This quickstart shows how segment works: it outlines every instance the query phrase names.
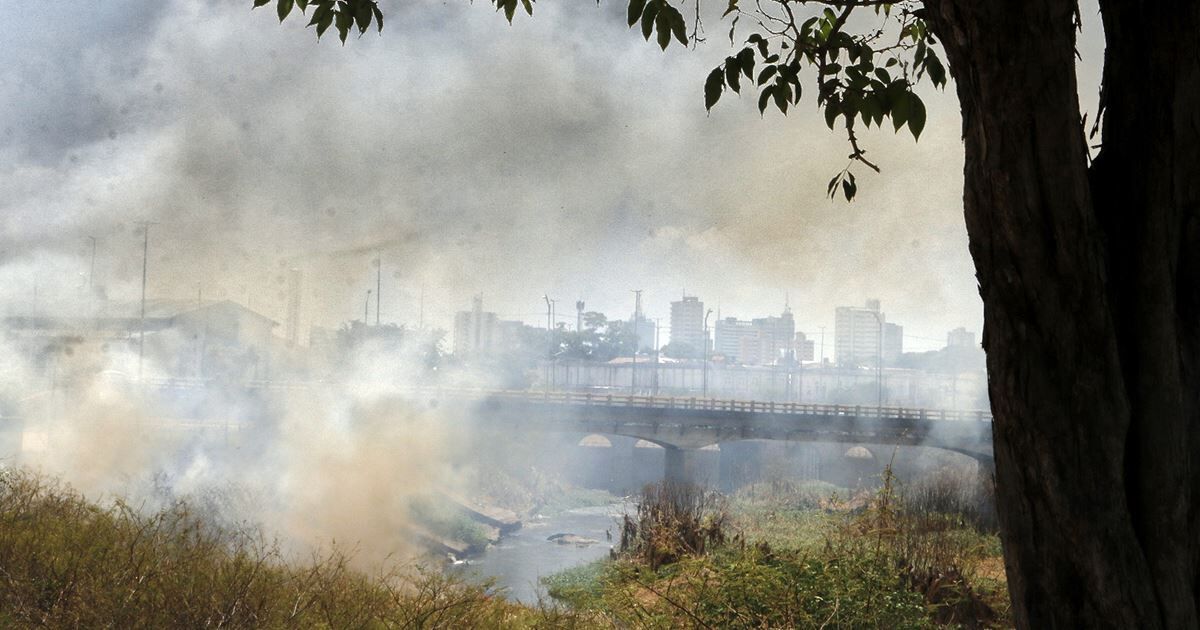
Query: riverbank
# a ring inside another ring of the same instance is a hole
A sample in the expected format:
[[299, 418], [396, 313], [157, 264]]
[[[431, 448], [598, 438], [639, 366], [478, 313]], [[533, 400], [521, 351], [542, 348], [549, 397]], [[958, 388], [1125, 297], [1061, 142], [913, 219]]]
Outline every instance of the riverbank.
[[[603, 559], [569, 569], [542, 580], [550, 596], [572, 610], [593, 612], [622, 625], [637, 627], [867, 627], [912, 628], [938, 626], [985, 628], [1010, 626], [1008, 598], [998, 535], [970, 522], [971, 508], [933, 509], [925, 482], [901, 490], [890, 478], [876, 491], [855, 491], [806, 482], [746, 487], [695, 522], [711, 545], [701, 553], [683, 553], [673, 548], [630, 548], [616, 560]], [[658, 545], [671, 538], [642, 532], [642, 540]], [[644, 513], [631, 526], [646, 527]], [[720, 532], [710, 531], [716, 522], [722, 523]], [[940, 506], [953, 506], [953, 501], [941, 501]]]
[[[682, 524], [681, 537], [705, 541], [701, 549], [682, 550], [646, 524], [644, 507], [634, 512], [635, 535], [623, 521], [620, 534], [642, 541], [627, 546], [618, 560], [584, 561], [544, 581], [560, 606], [512, 601], [494, 581], [473, 582], [461, 574], [393, 564], [368, 574], [355, 569], [351, 557], [336, 549], [304, 560], [286, 557], [264, 532], [247, 527], [231, 529], [212, 524], [182, 502], [148, 514], [120, 502], [97, 506], [55, 481], [17, 469], [0, 473], [0, 626], [7, 627], [320, 627], [398, 626], [496, 628], [571, 627], [869, 627], [912, 628], [938, 626], [1002, 627], [1009, 623], [997, 538], [971, 524], [961, 511], [933, 509], [916, 493], [905, 495], [889, 483], [875, 492], [836, 492], [810, 505], [807, 486], [780, 486], [735, 494], [724, 503], [703, 501], [702, 517]], [[541, 532], [531, 525], [512, 538], [539, 550], [588, 550], [603, 559], [608, 554], [603, 545], [560, 545], [548, 538], [571, 529], [580, 536], [602, 541], [602, 530], [566, 527], [546, 519]], [[598, 509], [600, 518], [616, 518], [615, 507], [568, 510], [564, 516]], [[647, 541], [665, 543], [665, 548], [645, 547]]]

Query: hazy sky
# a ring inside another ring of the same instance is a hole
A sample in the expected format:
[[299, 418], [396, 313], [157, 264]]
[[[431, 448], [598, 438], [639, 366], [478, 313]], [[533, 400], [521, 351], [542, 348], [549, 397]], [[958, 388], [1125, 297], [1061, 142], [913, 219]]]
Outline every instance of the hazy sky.
[[[930, 121], [920, 142], [887, 130], [862, 137], [883, 175], [858, 168], [859, 196], [854, 203], [826, 200], [823, 189], [849, 153], [843, 139], [827, 130], [810, 98], [786, 118], [774, 111], [760, 118], [753, 97], [725, 98], [709, 116], [702, 105], [703, 77], [729, 53], [726, 24], [708, 20], [708, 42], [691, 51], [673, 45], [665, 54], [624, 26], [624, 3], [545, 2], [510, 26], [485, 2], [385, 2], [386, 29], [340, 46], [334, 36], [319, 44], [298, 18], [279, 26], [271, 9], [249, 10], [249, 0], [211, 2], [110, 0], [98, 3], [36, 3], [22, 7], [22, 19], [0, 21], [0, 299], [13, 311], [23, 307], [36, 291], [44, 308], [78, 298], [87, 279], [91, 235], [99, 240], [95, 279], [113, 299], [135, 300], [140, 286], [141, 240], [135, 222], [151, 220], [149, 296], [232, 298], [283, 321], [287, 268], [305, 271], [305, 319], [327, 327], [362, 315], [364, 292], [374, 287], [373, 250], [381, 250], [384, 267], [383, 320], [415, 323], [423, 285], [426, 323], [448, 327], [453, 313], [482, 291], [488, 311], [544, 324], [543, 292], [561, 300], [559, 314], [573, 322], [573, 302], [583, 297], [589, 309], [627, 317], [640, 287], [650, 316], [668, 318], [668, 302], [687, 290], [726, 315], [760, 316], [779, 312], [788, 293], [802, 331], [833, 326], [833, 307], [879, 297], [890, 319], [906, 326], [905, 349], [939, 348], [951, 327], [981, 328], [981, 312], [961, 211], [962, 148], [954, 98], [925, 88]], [[1095, 78], [1084, 78], [1082, 102], [1094, 110]], [[1086, 62], [1096, 59], [1098, 43], [1080, 47]]]

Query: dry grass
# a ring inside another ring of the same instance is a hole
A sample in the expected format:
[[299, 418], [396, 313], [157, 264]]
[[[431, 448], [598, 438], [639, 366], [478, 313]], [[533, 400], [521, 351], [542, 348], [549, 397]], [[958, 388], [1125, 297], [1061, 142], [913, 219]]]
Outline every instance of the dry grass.
[[336, 549], [301, 563], [286, 563], [277, 546], [256, 530], [224, 528], [207, 523], [182, 502], [148, 515], [118, 500], [110, 507], [97, 507], [61, 483], [23, 471], [10, 469], [0, 474], [0, 627], [173, 628], [477, 628], [574, 626], [583, 620], [569, 613], [548, 609], [532, 609], [507, 602], [487, 585], [473, 585], [433, 572], [403, 566], [370, 577], [351, 568], [350, 556]]
[[637, 504], [636, 517], [624, 515], [619, 549], [654, 570], [661, 566], [675, 562], [686, 556], [703, 555], [708, 549], [725, 544], [730, 519], [723, 497], [718, 493], [693, 484], [664, 481], [646, 486]]

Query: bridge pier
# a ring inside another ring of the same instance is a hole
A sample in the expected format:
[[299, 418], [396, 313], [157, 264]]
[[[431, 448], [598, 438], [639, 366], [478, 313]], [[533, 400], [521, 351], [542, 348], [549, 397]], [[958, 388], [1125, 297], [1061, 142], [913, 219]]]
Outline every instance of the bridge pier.
[[696, 464], [697, 450], [668, 445], [663, 445], [665, 460], [665, 480], [669, 482], [684, 483], [696, 483]]

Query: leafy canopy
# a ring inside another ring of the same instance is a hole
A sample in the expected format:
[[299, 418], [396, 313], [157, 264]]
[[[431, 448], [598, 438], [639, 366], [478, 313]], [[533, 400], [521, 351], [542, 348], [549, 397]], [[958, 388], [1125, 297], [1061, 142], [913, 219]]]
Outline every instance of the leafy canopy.
[[[878, 172], [880, 168], [868, 159], [855, 134], [857, 125], [881, 127], [888, 118], [895, 132], [906, 126], [917, 140], [926, 124], [926, 106], [913, 88], [925, 78], [937, 88], [945, 88], [947, 72], [937, 53], [937, 43], [924, 21], [922, 4], [914, 0], [887, 2], [872, 0], [754, 0], [752, 9], [741, 6], [751, 0], [730, 0], [721, 18], [730, 21], [728, 36], [732, 48], [738, 49], [708, 74], [703, 90], [705, 107], [710, 111], [727, 91], [756, 90], [760, 115], [772, 106], [784, 115], [799, 102], [807, 84], [830, 129], [843, 128], [850, 146], [847, 164], [830, 181], [826, 190], [831, 199], [840, 191], [849, 202], [858, 192], [852, 167], [858, 163]], [[629, 0], [627, 18], [630, 28], [637, 27], [648, 42], [652, 36], [663, 51], [674, 41], [686, 46], [704, 42], [700, 6], [704, 0], [691, 0], [690, 24], [680, 7], [689, 8], [684, 0], [677, 7], [666, 0]], [[376, 0], [274, 0], [280, 22], [297, 10], [302, 14], [312, 13], [307, 26], [315, 28], [318, 39], [333, 25], [343, 45], [352, 30], [364, 35], [373, 23], [381, 33], [384, 16]], [[510, 24], [520, 7], [532, 16], [534, 0], [490, 0]], [[860, 32], [849, 32], [846, 28], [852, 17]], [[268, 4], [273, 0], [253, 0], [254, 8]], [[749, 35], [739, 44], [739, 30]]]

